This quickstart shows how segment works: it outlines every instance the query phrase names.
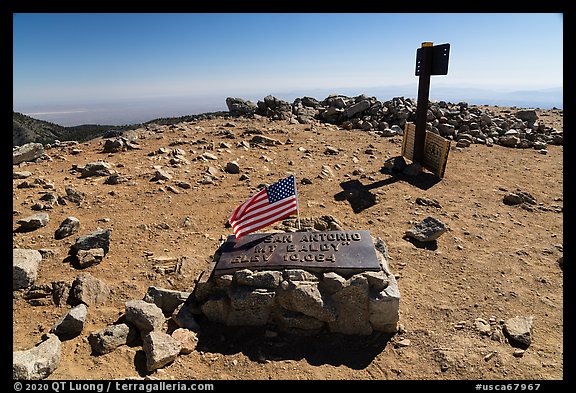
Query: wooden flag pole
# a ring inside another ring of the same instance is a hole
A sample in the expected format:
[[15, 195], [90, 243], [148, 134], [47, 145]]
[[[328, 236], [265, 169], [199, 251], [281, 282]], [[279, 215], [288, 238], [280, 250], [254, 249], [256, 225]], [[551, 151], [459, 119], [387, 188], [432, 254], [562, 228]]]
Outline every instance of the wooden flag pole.
[[298, 229], [301, 230], [300, 217], [300, 215], [299, 210], [297, 214], [298, 220]]
[[298, 198], [298, 194], [296, 186], [296, 178], [294, 174], [294, 186], [296, 197], [297, 211], [298, 229], [299, 230], [301, 230], [300, 215], [299, 203]]

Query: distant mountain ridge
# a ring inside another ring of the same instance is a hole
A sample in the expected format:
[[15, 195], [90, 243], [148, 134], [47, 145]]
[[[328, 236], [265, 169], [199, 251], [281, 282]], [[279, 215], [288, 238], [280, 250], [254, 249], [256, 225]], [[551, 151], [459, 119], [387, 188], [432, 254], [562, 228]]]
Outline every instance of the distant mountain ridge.
[[45, 144], [53, 143], [57, 140], [63, 141], [70, 140], [75, 140], [82, 142], [89, 140], [101, 135], [107, 130], [111, 128], [119, 128], [107, 125], [85, 125], [70, 127], [66, 127], [46, 121], [36, 119], [18, 112], [13, 112], [13, 147], [22, 145], [27, 143], [34, 142]]
[[68, 141], [72, 140], [80, 142], [84, 142], [104, 135], [107, 131], [112, 130], [124, 131], [138, 128], [148, 124], [166, 125], [181, 122], [204, 118], [213, 115], [224, 114], [228, 112], [218, 112], [196, 115], [190, 115], [178, 117], [159, 118], [142, 123], [132, 124], [120, 126], [92, 124], [87, 124], [76, 126], [66, 127], [46, 121], [33, 118], [18, 112], [13, 112], [13, 147], [23, 145], [27, 143], [35, 142], [44, 144], [49, 144], [53, 143], [57, 140], [62, 141]]
[[65, 132], [65, 127], [56, 124], [41, 120], [35, 119], [26, 115], [17, 112], [13, 112], [13, 146], [17, 146], [32, 142], [38, 142], [43, 144], [50, 143], [57, 139], [61, 139]]

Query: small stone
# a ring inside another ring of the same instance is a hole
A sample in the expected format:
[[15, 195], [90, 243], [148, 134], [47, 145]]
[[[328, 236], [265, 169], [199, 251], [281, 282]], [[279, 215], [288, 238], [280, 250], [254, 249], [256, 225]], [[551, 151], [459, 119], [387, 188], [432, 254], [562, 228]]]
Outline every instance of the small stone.
[[226, 164], [225, 170], [227, 173], [234, 174], [239, 174], [240, 172], [240, 168], [239, 164], [235, 161], [231, 161]]
[[55, 239], [59, 240], [69, 236], [75, 233], [79, 230], [80, 226], [80, 221], [76, 218], [72, 216], [69, 216], [61, 223], [59, 228], [55, 231]]
[[105, 255], [104, 249], [100, 248], [94, 248], [87, 250], [78, 250], [76, 255], [78, 259], [78, 263], [81, 268], [85, 268], [92, 265], [100, 263], [103, 259]]
[[429, 216], [423, 220], [412, 228], [406, 231], [405, 235], [413, 238], [419, 241], [426, 242], [434, 241], [440, 237], [447, 229], [443, 222], [433, 217]]
[[181, 344], [180, 354], [188, 354], [193, 352], [196, 347], [198, 340], [196, 333], [188, 329], [178, 328], [172, 332], [171, 336]]
[[337, 155], [339, 152], [340, 151], [336, 148], [329, 146], [327, 146], [324, 152], [325, 155]]
[[517, 349], [513, 352], [513, 356], [516, 357], [523, 357], [523, 356], [525, 352], [526, 351], [521, 349]]
[[479, 331], [481, 335], [490, 335], [491, 331], [491, 328], [489, 323], [483, 319], [481, 318], [476, 318], [475, 322], [475, 326], [478, 331]]
[[506, 320], [504, 327], [506, 333], [512, 341], [516, 342], [527, 347], [531, 344], [532, 338], [533, 316], [527, 317], [516, 316], [516, 317]]
[[217, 160], [217, 157], [214, 155], [210, 153], [206, 152], [207, 153], [203, 153], [200, 157], [205, 160]]
[[485, 359], [483, 360], [488, 361], [497, 354], [497, 351], [494, 351], [490, 353], [483, 358]]
[[402, 339], [394, 344], [394, 347], [397, 348], [407, 347], [411, 345], [411, 341], [408, 339]]
[[168, 180], [172, 179], [172, 176], [162, 169], [157, 169], [154, 174], [152, 179], [150, 180], [153, 181], [164, 180]]

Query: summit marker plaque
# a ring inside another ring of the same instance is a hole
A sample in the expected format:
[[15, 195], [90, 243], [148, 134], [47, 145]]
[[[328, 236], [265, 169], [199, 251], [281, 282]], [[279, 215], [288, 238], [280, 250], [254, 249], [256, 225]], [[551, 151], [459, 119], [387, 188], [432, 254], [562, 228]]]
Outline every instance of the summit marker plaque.
[[237, 241], [234, 235], [230, 235], [220, 248], [221, 254], [214, 268], [214, 274], [221, 275], [243, 269], [258, 270], [276, 270], [290, 268], [298, 268], [311, 271], [322, 272], [334, 271], [354, 274], [363, 271], [379, 271], [381, 267], [374, 246], [370, 232], [366, 230], [346, 231], [267, 233], [259, 233], [246, 235]]

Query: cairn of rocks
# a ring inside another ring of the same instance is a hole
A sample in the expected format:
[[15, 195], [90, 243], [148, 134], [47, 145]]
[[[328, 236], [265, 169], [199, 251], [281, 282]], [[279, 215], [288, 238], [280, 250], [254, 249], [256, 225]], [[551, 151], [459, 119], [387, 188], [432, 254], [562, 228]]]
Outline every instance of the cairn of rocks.
[[[191, 314], [201, 315], [211, 321], [230, 326], [256, 326], [275, 325], [279, 330], [290, 334], [311, 335], [326, 333], [338, 333], [352, 335], [369, 335], [375, 332], [396, 333], [399, 319], [399, 308], [400, 294], [395, 277], [389, 270], [385, 254], [386, 246], [380, 238], [374, 241], [381, 269], [377, 271], [366, 271], [350, 275], [328, 271], [322, 273], [301, 269], [263, 270], [254, 271], [247, 269], [238, 270], [230, 274], [217, 275], [210, 274], [207, 279], [198, 282], [188, 301], [187, 308]], [[215, 255], [216, 262], [219, 256], [218, 251]]]
[[[406, 122], [415, 122], [416, 101], [410, 98], [395, 97], [387, 101], [383, 101], [364, 95], [349, 97], [342, 95], [331, 95], [321, 101], [308, 97], [296, 98], [292, 104], [270, 95], [255, 104], [250, 101], [239, 98], [227, 97], [226, 102], [231, 116], [251, 117], [256, 115], [268, 117], [273, 120], [288, 120], [295, 123], [308, 124], [316, 122], [334, 124], [348, 130], [356, 129], [364, 131], [370, 131], [385, 137], [402, 135]], [[540, 119], [535, 109], [524, 109], [507, 113], [503, 116], [496, 116], [491, 111], [471, 106], [464, 102], [454, 104], [443, 101], [429, 103], [427, 115], [427, 130], [440, 135], [447, 139], [457, 141], [457, 147], [465, 147], [473, 144], [498, 145], [515, 148], [532, 148], [543, 151], [547, 145], [563, 145], [563, 131], [548, 127]]]

